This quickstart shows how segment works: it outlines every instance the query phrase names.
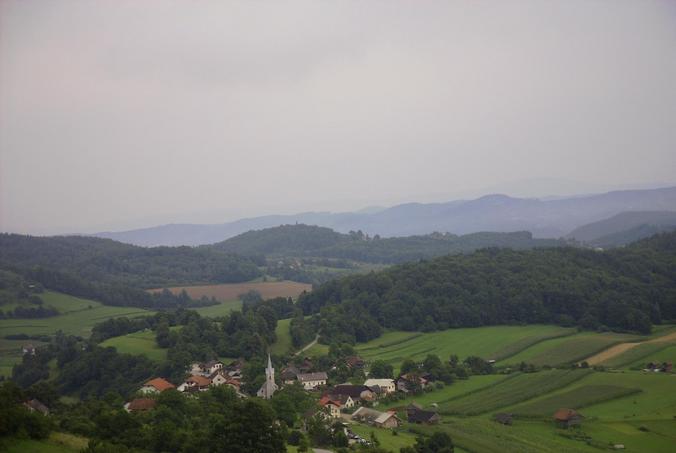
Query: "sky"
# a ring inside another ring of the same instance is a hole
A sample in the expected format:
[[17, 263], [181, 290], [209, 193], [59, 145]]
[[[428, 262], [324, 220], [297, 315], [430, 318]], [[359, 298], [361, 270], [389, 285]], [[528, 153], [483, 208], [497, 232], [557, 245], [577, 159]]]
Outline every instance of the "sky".
[[342, 211], [414, 201], [445, 201], [497, 192], [518, 196], [560, 195], [676, 184], [676, 2], [667, 0], [465, 1], [100, 1], [0, 0], [0, 231], [45, 234], [126, 229], [165, 223], [219, 223], [246, 216], [311, 211]]

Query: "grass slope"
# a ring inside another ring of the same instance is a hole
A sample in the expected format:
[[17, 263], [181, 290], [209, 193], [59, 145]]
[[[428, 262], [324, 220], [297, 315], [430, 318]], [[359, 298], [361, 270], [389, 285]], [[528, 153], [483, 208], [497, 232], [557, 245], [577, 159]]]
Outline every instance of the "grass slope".
[[277, 326], [275, 331], [277, 339], [275, 343], [270, 347], [270, 351], [272, 354], [281, 355], [285, 354], [289, 352], [293, 349], [291, 336], [289, 328], [291, 319], [282, 319], [277, 322]]
[[487, 359], [494, 358], [498, 353], [504, 355], [510, 353], [506, 351], [506, 345], [516, 344], [511, 353], [517, 353], [519, 349], [539, 342], [548, 337], [563, 335], [571, 333], [571, 329], [546, 325], [530, 325], [526, 326], [499, 326], [472, 328], [460, 328], [428, 333], [421, 333], [397, 331], [388, 332], [376, 339], [358, 346], [357, 351], [367, 360], [383, 360], [397, 366], [403, 359], [410, 358], [418, 360], [423, 359], [428, 354], [438, 354], [444, 361], [452, 354], [457, 354], [461, 359], [470, 355], [477, 355]]
[[167, 355], [167, 349], [163, 349], [158, 346], [155, 340], [155, 332], [148, 330], [129, 334], [108, 339], [100, 345], [104, 347], [115, 347], [119, 353], [140, 354], [145, 355], [150, 359], [156, 361], [162, 361], [166, 359]]
[[439, 405], [439, 412], [447, 414], [476, 415], [492, 411], [540, 396], [566, 386], [590, 374], [591, 370], [552, 370], [529, 374], [515, 374], [495, 385]]

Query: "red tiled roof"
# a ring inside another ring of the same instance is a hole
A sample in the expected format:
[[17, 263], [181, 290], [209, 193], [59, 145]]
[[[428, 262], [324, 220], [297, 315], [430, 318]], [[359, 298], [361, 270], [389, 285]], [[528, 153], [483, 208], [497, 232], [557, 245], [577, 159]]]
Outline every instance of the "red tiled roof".
[[202, 387], [208, 386], [211, 385], [212, 381], [208, 378], [202, 376], [196, 375], [192, 375], [194, 376], [189, 377], [186, 382], [194, 382], [197, 386]]
[[144, 384], [146, 386], [151, 386], [161, 392], [165, 390], [171, 389], [176, 387], [173, 384], [162, 378], [156, 378], [149, 381]]

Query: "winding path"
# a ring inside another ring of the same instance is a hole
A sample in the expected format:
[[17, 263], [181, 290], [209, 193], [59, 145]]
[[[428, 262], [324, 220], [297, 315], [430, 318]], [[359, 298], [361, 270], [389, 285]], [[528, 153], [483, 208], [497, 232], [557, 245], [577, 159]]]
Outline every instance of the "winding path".
[[317, 334], [312, 342], [311, 342], [295, 353], [294, 356], [296, 356], [304, 352], [314, 346], [317, 342], [319, 338], [319, 334]]

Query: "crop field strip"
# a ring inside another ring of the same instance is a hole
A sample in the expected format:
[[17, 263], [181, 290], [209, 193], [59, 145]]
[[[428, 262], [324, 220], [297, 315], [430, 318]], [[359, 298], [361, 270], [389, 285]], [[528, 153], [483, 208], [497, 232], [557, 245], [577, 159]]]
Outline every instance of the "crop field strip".
[[674, 345], [667, 343], [643, 343], [645, 344], [640, 344], [622, 353], [600, 363], [600, 365], [611, 368], [619, 368], [628, 367], [636, 363], [646, 363], [645, 358], [658, 353], [663, 350], [668, 348]]
[[563, 335], [571, 335], [571, 329], [554, 326], [533, 325], [529, 326], [499, 326], [472, 328], [462, 328], [426, 333], [422, 333], [395, 331], [387, 332], [379, 338], [357, 347], [358, 352], [367, 360], [383, 360], [390, 364], [397, 365], [406, 358], [421, 360], [428, 354], [435, 354], [446, 360], [451, 354], [455, 354], [462, 358], [472, 355], [477, 355], [487, 359], [493, 358], [498, 352], [503, 351], [512, 344], [519, 343], [513, 350], [514, 351], [542, 341], [546, 338], [557, 338]]
[[548, 340], [570, 336], [576, 332], [575, 329], [570, 328], [564, 330], [547, 333], [540, 335], [529, 336], [508, 345], [503, 348], [494, 354], [492, 358], [497, 361], [503, 360], [515, 355], [537, 344]]
[[620, 343], [637, 339], [641, 337], [635, 335], [621, 334], [613, 334], [581, 333], [575, 335], [560, 337], [540, 342], [526, 349], [519, 353], [499, 362], [502, 365], [517, 364], [521, 362], [531, 363], [538, 366], [548, 365], [555, 366], [579, 362], [612, 346]]
[[[313, 285], [289, 281], [278, 281], [274, 282], [254, 282], [210, 285], [180, 286], [167, 288], [174, 294], [178, 294], [184, 289], [192, 299], [198, 299], [204, 296], [225, 302], [237, 300], [238, 296], [252, 290], [259, 292], [264, 299], [279, 297], [289, 297], [296, 298], [304, 291], [310, 291]], [[152, 292], [162, 291], [162, 287], [148, 290]]]
[[452, 400], [439, 406], [440, 413], [445, 414], [468, 415], [478, 415], [528, 400], [567, 386], [591, 373], [591, 370], [551, 370], [537, 373], [521, 374], [515, 377], [498, 383], [485, 389]]
[[557, 410], [562, 407], [578, 409], [607, 401], [632, 395], [643, 391], [637, 388], [630, 388], [611, 385], [584, 385], [574, 389], [562, 392], [514, 407], [510, 411], [519, 416], [534, 417], [549, 417]]

